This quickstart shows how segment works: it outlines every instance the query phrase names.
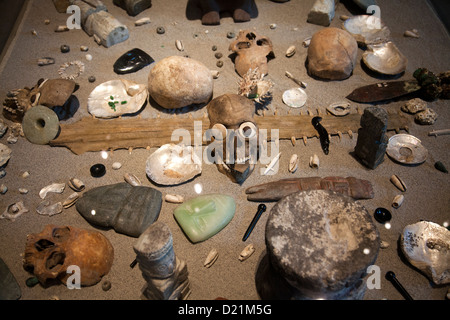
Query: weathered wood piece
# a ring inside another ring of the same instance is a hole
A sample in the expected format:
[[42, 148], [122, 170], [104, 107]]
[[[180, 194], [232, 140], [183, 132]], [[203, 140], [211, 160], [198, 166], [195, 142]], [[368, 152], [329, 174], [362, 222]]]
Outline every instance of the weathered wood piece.
[[[198, 119], [183, 118], [177, 117], [167, 119], [161, 118], [141, 119], [143, 118], [102, 120], [87, 117], [73, 124], [61, 124], [61, 130], [60, 135], [49, 143], [52, 146], [65, 146], [77, 154], [82, 154], [91, 151], [114, 150], [121, 149], [158, 147], [171, 142], [177, 143], [182, 141], [171, 141], [172, 133], [178, 129], [185, 129], [190, 133], [191, 145], [194, 145], [194, 127], [197, 120], [201, 126], [203, 135], [205, 131], [209, 129], [209, 119], [205, 117]], [[272, 116], [256, 116], [254, 119], [259, 129], [267, 131], [267, 137], [268, 141], [272, 139], [271, 129], [279, 129], [279, 140], [290, 140], [294, 137], [306, 141], [307, 138], [317, 137], [317, 132], [312, 125], [310, 115], [287, 115], [281, 116], [276, 115]], [[330, 115], [321, 115], [323, 125], [330, 135], [337, 135], [348, 134], [352, 137], [353, 132], [357, 132], [360, 127], [360, 114], [356, 113], [341, 117], [337, 117]], [[397, 131], [404, 130], [408, 131], [408, 127], [411, 120], [401, 113], [391, 113], [389, 117], [387, 130], [393, 130]], [[203, 140], [201, 144], [205, 145], [209, 142]]]

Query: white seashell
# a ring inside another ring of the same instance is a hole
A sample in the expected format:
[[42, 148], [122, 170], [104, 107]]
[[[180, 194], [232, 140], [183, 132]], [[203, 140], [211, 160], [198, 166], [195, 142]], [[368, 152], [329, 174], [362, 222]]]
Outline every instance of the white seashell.
[[65, 183], [57, 184], [59, 183], [54, 183], [52, 184], [47, 186], [40, 190], [39, 195], [41, 199], [45, 199], [46, 195], [50, 192], [55, 193], [61, 193], [64, 191], [65, 187]]
[[277, 25], [278, 24], [273, 23], [271, 24], [270, 25], [270, 29], [276, 29]]
[[303, 47], [308, 48], [310, 44], [311, 40], [312, 37], [309, 37], [305, 39], [302, 43]]
[[389, 242], [385, 241], [380, 241], [380, 248], [385, 249], [389, 247], [390, 246]]
[[195, 152], [193, 147], [189, 146], [183, 146], [172, 144], [167, 144], [162, 146], [151, 155], [149, 157], [146, 164], [146, 173], [149, 178], [157, 184], [166, 185], [177, 185], [190, 180], [201, 174], [202, 170], [201, 161]]
[[20, 188], [18, 189], [19, 193], [24, 194], [28, 194], [29, 190], [24, 188]]
[[299, 88], [291, 88], [293, 89], [286, 90], [283, 94], [282, 99], [284, 103], [288, 106], [292, 108], [300, 108], [304, 106], [306, 102], [307, 98], [307, 94], [306, 93], [303, 89]]
[[51, 205], [49, 200], [45, 200], [39, 204], [36, 208], [36, 210], [40, 215], [51, 216], [62, 213], [63, 207], [62, 202], [58, 202]]
[[26, 178], [30, 176], [30, 173], [27, 171], [26, 171], [22, 174], [22, 178]]
[[184, 46], [181, 40], [176, 40], [176, 48], [180, 51], [184, 51]]
[[413, 224], [408, 225], [404, 228], [400, 237], [400, 247], [402, 252], [408, 261], [415, 267], [421, 271], [431, 280], [437, 285], [450, 284], [450, 231], [446, 228], [436, 223], [428, 221], [421, 221]]
[[392, 75], [396, 75], [405, 71], [408, 61], [407, 57], [403, 55], [394, 43], [389, 41], [384, 43], [378, 44], [368, 45], [366, 50], [363, 54], [362, 60], [368, 68], [379, 73], [383, 74]]
[[80, 50], [84, 52], [86, 52], [90, 49], [86, 46], [80, 46]]
[[7, 186], [3, 184], [1, 185], [0, 186], [0, 194], [6, 194], [6, 193], [8, 190]]
[[320, 162], [318, 157], [315, 153], [314, 155], [310, 157], [309, 166], [312, 168], [319, 168], [320, 164]]
[[124, 176], [124, 180], [128, 183], [133, 186], [140, 186], [142, 185], [140, 180], [134, 175], [130, 173], [126, 173]]
[[327, 107], [327, 111], [336, 116], [344, 116], [350, 113], [350, 104], [346, 102], [337, 102], [339, 103], [334, 103]]
[[69, 187], [75, 191], [80, 192], [84, 190], [85, 188], [85, 184], [80, 180], [76, 178], [71, 178], [68, 182]]
[[404, 200], [404, 196], [402, 195], [399, 195], [395, 196], [392, 202], [392, 207], [397, 208], [399, 208], [402, 204]]
[[91, 54], [86, 54], [85, 58], [86, 58], [87, 61], [92, 61], [93, 57]]
[[405, 184], [401, 178], [396, 175], [392, 175], [390, 179], [391, 182], [401, 191], [405, 192], [407, 189], [406, 185]]
[[418, 38], [420, 37], [417, 30], [415, 29], [413, 30], [407, 30], [404, 32], [404, 36], [407, 37]]
[[66, 209], [70, 207], [76, 203], [76, 202], [79, 198], [79, 194], [76, 192], [74, 192], [63, 202], [62, 206]]
[[296, 52], [296, 47], [292, 45], [292, 46], [289, 47], [286, 52], [286, 56], [288, 57], [292, 57]]
[[297, 154], [293, 154], [291, 157], [289, 164], [289, 172], [293, 173], [297, 170], [298, 166], [298, 156]]
[[207, 257], [204, 262], [204, 267], [209, 268], [214, 264], [218, 257], [218, 253], [216, 249], [212, 249], [209, 253]]
[[220, 72], [216, 70], [211, 70], [211, 72], [213, 79], [218, 79], [218, 78], [220, 74]]
[[244, 249], [240, 254], [239, 259], [240, 261], [244, 261], [248, 259], [255, 251], [254, 245], [253, 244], [249, 244], [248, 246], [244, 248]]
[[143, 106], [147, 100], [148, 96], [147, 86], [143, 84], [138, 84], [132, 81], [121, 79], [123, 80], [112, 80], [101, 84], [94, 89], [90, 94], [88, 98], [88, 112], [92, 115], [98, 118], [111, 118], [118, 117], [125, 114], [132, 114], [138, 112]]
[[15, 203], [8, 206], [2, 214], [0, 215], [0, 219], [8, 219], [12, 221], [13, 221], [23, 214], [29, 211], [24, 205], [22, 201]]
[[119, 162], [114, 162], [112, 165], [112, 169], [117, 170], [119, 170], [122, 166], [123, 165]]
[[69, 31], [69, 28], [65, 25], [62, 25], [58, 26], [55, 30], [55, 32], [64, 32]]
[[142, 18], [136, 21], [135, 22], [135, 26], [140, 26], [151, 23], [151, 21], [149, 17], [144, 17], [146, 18]]
[[180, 195], [167, 194], [165, 197], [165, 201], [171, 203], [183, 203], [184, 201], [184, 197]]
[[347, 15], [340, 15], [340, 19], [343, 21], [345, 21], [349, 19], [350, 17]]

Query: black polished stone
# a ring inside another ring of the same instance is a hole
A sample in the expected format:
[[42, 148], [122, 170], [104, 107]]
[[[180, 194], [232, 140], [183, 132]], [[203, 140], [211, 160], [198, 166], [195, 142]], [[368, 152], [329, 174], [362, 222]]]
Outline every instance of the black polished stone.
[[102, 164], [95, 164], [90, 168], [90, 172], [92, 176], [98, 178], [104, 176], [106, 172], [106, 167]]
[[374, 213], [374, 217], [376, 220], [377, 221], [384, 224], [385, 223], [391, 220], [392, 216], [389, 210], [379, 207], [381, 208], [377, 208]]
[[136, 48], [127, 52], [120, 57], [114, 64], [114, 71], [118, 74], [126, 74], [136, 72], [149, 65], [154, 62], [154, 59], [150, 57], [147, 53], [140, 49]]

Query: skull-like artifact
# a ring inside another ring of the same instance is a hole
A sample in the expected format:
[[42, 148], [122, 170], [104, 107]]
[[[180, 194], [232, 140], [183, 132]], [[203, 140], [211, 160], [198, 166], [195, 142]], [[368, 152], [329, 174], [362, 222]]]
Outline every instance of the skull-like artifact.
[[268, 75], [268, 57], [274, 56], [272, 43], [269, 38], [257, 35], [256, 33], [250, 30], [241, 30], [236, 40], [229, 45], [229, 50], [237, 54], [235, 61], [235, 68], [238, 74], [242, 77], [251, 69], [252, 70], [258, 69], [258, 72], [262, 75]]
[[32, 272], [38, 279], [41, 284], [45, 285], [48, 280], [58, 280], [65, 284], [72, 273], [67, 273], [68, 267], [73, 266], [79, 267], [80, 273], [80, 282], [81, 286], [91, 286], [99, 282], [103, 276], [109, 272], [113, 262], [114, 256], [114, 251], [112, 245], [106, 237], [97, 231], [81, 229], [70, 226], [64, 226], [60, 227], [53, 225], [47, 225], [41, 233], [28, 235], [24, 256], [23, 266], [25, 270]]
[[215, 155], [216, 159], [216, 164], [220, 172], [228, 176], [232, 181], [240, 184], [244, 182], [253, 171], [257, 160], [258, 142], [258, 129], [253, 119], [255, 111], [255, 106], [252, 101], [238, 94], [225, 94], [212, 100], [207, 106], [210, 123], [210, 127], [214, 142], [218, 146], [222, 145], [222, 150], [214, 150], [217, 152], [223, 152], [219, 156]]
[[8, 119], [15, 122], [22, 122], [25, 113], [31, 108], [38, 105], [42, 105], [51, 108], [63, 106], [74, 92], [76, 85], [74, 81], [65, 79], [40, 79], [35, 86], [31, 88], [27, 87], [20, 89], [9, 91], [7, 97], [3, 103], [3, 115]]

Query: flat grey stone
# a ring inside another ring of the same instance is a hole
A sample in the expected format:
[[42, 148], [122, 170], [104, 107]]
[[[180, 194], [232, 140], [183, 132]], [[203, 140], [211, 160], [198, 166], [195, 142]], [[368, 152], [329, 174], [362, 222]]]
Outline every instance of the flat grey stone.
[[0, 300], [18, 300], [21, 296], [21, 291], [20, 287], [17, 282], [17, 281], [4, 261], [0, 257]]
[[87, 221], [96, 226], [107, 228], [113, 228], [116, 232], [125, 234], [134, 237], [138, 237], [153, 223], [158, 219], [162, 203], [162, 193], [154, 188], [141, 186], [132, 186], [127, 183], [121, 183], [117, 184], [99, 187], [86, 191], [76, 204], [76, 209]]

